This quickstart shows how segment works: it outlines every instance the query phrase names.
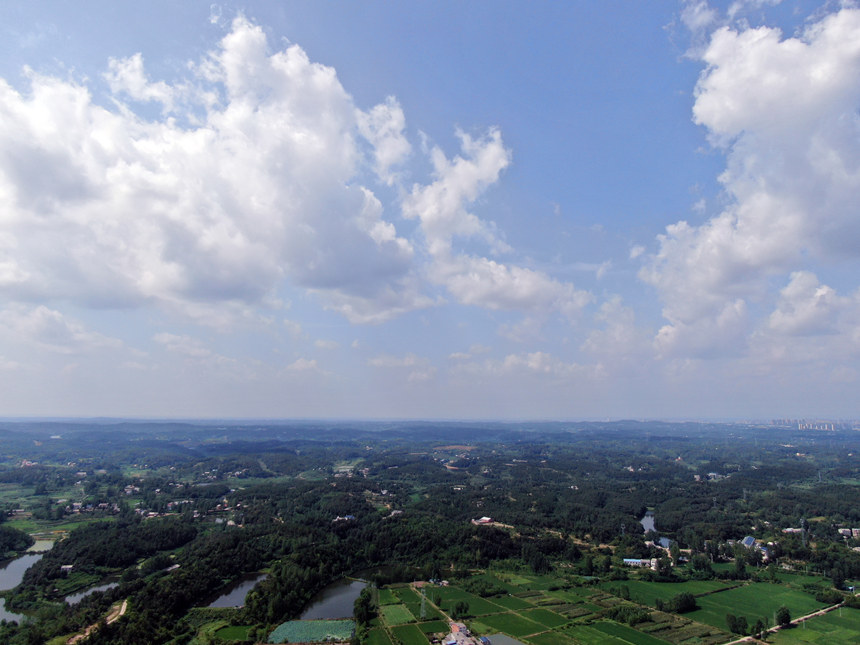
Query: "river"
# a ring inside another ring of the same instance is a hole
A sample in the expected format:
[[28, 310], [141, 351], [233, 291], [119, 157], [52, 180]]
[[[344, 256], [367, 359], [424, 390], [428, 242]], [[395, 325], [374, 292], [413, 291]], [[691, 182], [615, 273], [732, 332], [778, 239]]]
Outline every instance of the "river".
[[105, 591], [118, 586], [118, 582], [114, 581], [109, 581], [97, 586], [72, 594], [66, 596], [64, 601], [68, 604], [73, 605], [78, 603], [85, 597], [97, 591]]
[[[42, 554], [29, 553], [14, 559], [3, 562], [0, 566], [0, 590], [8, 590], [17, 586], [21, 581], [26, 570], [33, 564], [42, 558]], [[22, 620], [23, 616], [12, 612], [5, 609], [5, 599], [0, 598], [0, 619], [19, 622]]]

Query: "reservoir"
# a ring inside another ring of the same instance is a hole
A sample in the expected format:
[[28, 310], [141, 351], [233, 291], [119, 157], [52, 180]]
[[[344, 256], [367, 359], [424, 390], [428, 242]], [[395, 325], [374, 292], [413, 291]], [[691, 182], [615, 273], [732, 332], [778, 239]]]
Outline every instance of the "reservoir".
[[219, 608], [242, 607], [245, 603], [245, 598], [248, 592], [259, 582], [267, 578], [267, 574], [261, 573], [244, 576], [232, 584], [228, 587], [216, 598], [207, 607]]
[[300, 620], [352, 618], [355, 601], [367, 583], [359, 580], [343, 579], [326, 587], [315, 596], [311, 600], [300, 616]]
[[652, 531], [656, 531], [655, 524], [655, 516], [653, 511], [647, 510], [645, 514], [640, 520], [640, 522], [643, 527], [644, 532]]

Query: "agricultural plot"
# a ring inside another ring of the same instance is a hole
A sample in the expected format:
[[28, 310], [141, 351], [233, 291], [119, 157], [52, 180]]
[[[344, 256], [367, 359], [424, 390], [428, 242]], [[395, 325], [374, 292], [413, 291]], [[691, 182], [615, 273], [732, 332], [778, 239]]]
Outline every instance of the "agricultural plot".
[[386, 605], [379, 608], [386, 623], [390, 625], [399, 625], [407, 623], [414, 622], [415, 618], [405, 605], [401, 604], [395, 605]]
[[423, 633], [427, 634], [443, 632], [447, 632], [449, 629], [448, 623], [442, 620], [435, 620], [427, 622], [419, 623], [418, 627]]
[[716, 580], [702, 581], [668, 582], [654, 582], [638, 580], [628, 580], [616, 582], [606, 583], [599, 586], [603, 589], [612, 593], [618, 593], [622, 587], [627, 587], [631, 600], [637, 603], [654, 607], [657, 599], [668, 601], [678, 594], [684, 592], [689, 592], [696, 596], [722, 589], [726, 589], [737, 583], [730, 583]]
[[381, 626], [370, 630], [366, 643], [369, 645], [391, 645], [391, 642], [386, 631]]
[[215, 631], [215, 637], [221, 640], [230, 641], [240, 640], [240, 641], [248, 639], [248, 634], [250, 630], [250, 626], [226, 626]]
[[638, 631], [632, 628], [618, 623], [601, 621], [592, 625], [593, 628], [603, 633], [626, 642], [636, 645], [666, 645], [667, 641], [661, 639]]
[[546, 631], [546, 627], [535, 622], [522, 617], [516, 614], [508, 613], [485, 616], [481, 617], [481, 622], [498, 631], [508, 634], [517, 638], [531, 634]]
[[755, 583], [749, 585], [697, 598], [700, 609], [686, 614], [686, 618], [722, 629], [726, 629], [726, 615], [730, 613], [739, 616], [744, 616], [750, 625], [761, 619], [767, 618], [774, 624], [774, 614], [780, 606], [784, 605], [789, 608], [792, 616], [796, 617], [811, 613], [825, 606], [807, 593], [781, 585], [765, 583]]
[[534, 605], [523, 599], [512, 596], [502, 596], [500, 597], [493, 597], [492, 602], [506, 609], [516, 610], [519, 609], [530, 608]]
[[355, 631], [355, 623], [351, 620], [296, 620], [283, 623], [276, 628], [269, 636], [268, 642], [273, 643], [300, 642], [313, 642], [329, 640], [348, 640]]
[[394, 627], [391, 630], [396, 639], [405, 645], [428, 645], [428, 639], [418, 626], [413, 624]]
[[559, 627], [567, 623], [568, 619], [561, 615], [547, 609], [539, 608], [519, 612], [520, 615], [551, 629]]
[[387, 588], [383, 588], [378, 590], [378, 599], [379, 605], [390, 605], [399, 604], [401, 601], [395, 594], [393, 590]]
[[822, 645], [853, 645], [860, 641], [860, 609], [843, 608], [810, 619], [802, 624], [793, 628], [785, 630], [780, 630], [769, 638], [775, 645], [796, 645], [814, 643]]

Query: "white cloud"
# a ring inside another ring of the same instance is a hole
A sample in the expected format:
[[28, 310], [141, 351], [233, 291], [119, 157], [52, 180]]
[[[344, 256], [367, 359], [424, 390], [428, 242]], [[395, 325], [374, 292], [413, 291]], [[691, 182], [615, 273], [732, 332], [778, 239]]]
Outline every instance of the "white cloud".
[[430, 380], [435, 377], [437, 370], [435, 366], [431, 365], [429, 359], [418, 356], [412, 353], [408, 353], [402, 356], [395, 356], [386, 354], [375, 357], [368, 360], [367, 364], [372, 367], [387, 369], [404, 370], [408, 371], [407, 381], [411, 383], [421, 382]]
[[813, 273], [806, 271], [792, 273], [790, 283], [780, 291], [780, 297], [777, 308], [769, 317], [768, 326], [777, 333], [789, 335], [805, 335], [830, 333], [834, 330], [835, 316], [848, 305], [848, 299], [837, 296], [836, 292], [829, 286], [820, 284], [817, 277]]
[[117, 349], [122, 347], [122, 342], [118, 340], [87, 329], [77, 321], [67, 319], [62, 313], [44, 306], [38, 306], [32, 309], [15, 305], [0, 312], [0, 328], [9, 333], [18, 341], [26, 341], [44, 349], [63, 354], [72, 354], [83, 353], [103, 348]]
[[319, 339], [314, 342], [315, 347], [320, 349], [331, 350], [336, 349], [340, 346], [337, 342], [332, 340]]
[[411, 147], [403, 132], [405, 128], [405, 115], [395, 97], [389, 96], [385, 102], [374, 107], [368, 112], [357, 111], [357, 115], [359, 132], [372, 144], [374, 149], [375, 169], [381, 180], [390, 185], [397, 181], [397, 174], [391, 171], [392, 167], [399, 165], [407, 158], [411, 151]]
[[[298, 45], [270, 54], [264, 31], [240, 16], [214, 52], [191, 70], [192, 78], [172, 84], [148, 79], [141, 55], [110, 61], [107, 77], [119, 106], [114, 112], [97, 105], [84, 84], [29, 73], [29, 90], [22, 94], [0, 79], [0, 197], [4, 204], [0, 242], [0, 292], [10, 298], [61, 298], [88, 305], [129, 307], [152, 303], [178, 310], [224, 301], [264, 307], [284, 280], [319, 293], [324, 301], [359, 321], [380, 319], [430, 303], [414, 284], [412, 247], [383, 216], [381, 204], [368, 189], [355, 183], [364, 163], [357, 142], [359, 112], [332, 69], [311, 61]], [[399, 107], [390, 101], [374, 113], [377, 162], [383, 172], [403, 157], [397, 126]], [[158, 100], [178, 118], [149, 122], [119, 100], [126, 96], [138, 101]]]
[[510, 164], [510, 152], [504, 147], [499, 130], [493, 129], [482, 139], [475, 139], [464, 133], [459, 133], [462, 154], [449, 161], [438, 147], [431, 150], [436, 180], [427, 186], [416, 185], [404, 201], [403, 210], [405, 217], [418, 218], [433, 262], [430, 279], [446, 287], [459, 303], [495, 310], [515, 310], [545, 314], [555, 310], [569, 317], [574, 317], [591, 298], [590, 294], [576, 290], [572, 284], [560, 282], [541, 272], [454, 250], [455, 239], [484, 241], [493, 253], [505, 253], [511, 248], [496, 236], [493, 225], [482, 220], [468, 209], [488, 187], [498, 180], [500, 173]]
[[[720, 178], [729, 199], [725, 210], [698, 227], [682, 221], [668, 227], [658, 239], [660, 247], [641, 270], [640, 278], [656, 287], [664, 303], [663, 314], [669, 322], [656, 338], [659, 351], [672, 353], [685, 347], [697, 355], [725, 355], [742, 351], [748, 329], [748, 303], [767, 301], [773, 278], [809, 268], [811, 262], [825, 263], [846, 258], [860, 258], [860, 220], [856, 216], [856, 204], [860, 202], [860, 119], [860, 92], [860, 10], [845, 8], [808, 25], [799, 36], [785, 39], [777, 28], [721, 27], [714, 32], [701, 56], [706, 65], [697, 85], [693, 120], [706, 128], [712, 143], [727, 153], [727, 168]], [[778, 326], [791, 326], [785, 311], [771, 320]]]

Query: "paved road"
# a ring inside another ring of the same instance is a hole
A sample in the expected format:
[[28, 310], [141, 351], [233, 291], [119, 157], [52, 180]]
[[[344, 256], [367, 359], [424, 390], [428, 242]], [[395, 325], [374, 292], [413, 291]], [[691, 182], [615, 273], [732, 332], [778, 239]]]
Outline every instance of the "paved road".
[[[835, 605], [827, 607], [812, 613], [796, 618], [791, 621], [791, 625], [797, 625], [813, 617], [822, 615], [841, 607], [844, 603], [840, 603]], [[762, 642], [757, 638], [753, 636], [746, 636], [729, 642], [723, 645], [734, 645], [739, 643]], [[780, 626], [775, 626], [768, 629], [766, 633], [774, 633], [780, 630]]]

